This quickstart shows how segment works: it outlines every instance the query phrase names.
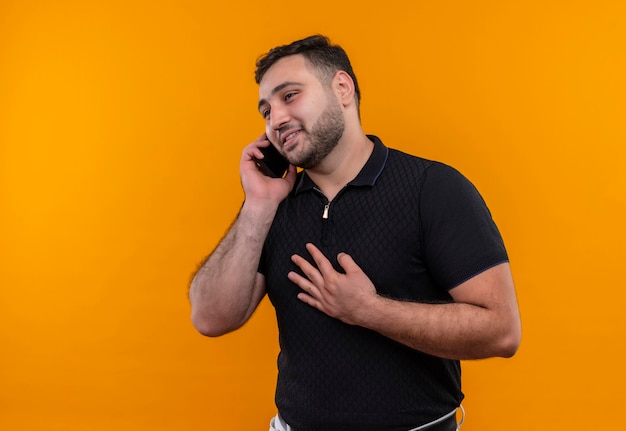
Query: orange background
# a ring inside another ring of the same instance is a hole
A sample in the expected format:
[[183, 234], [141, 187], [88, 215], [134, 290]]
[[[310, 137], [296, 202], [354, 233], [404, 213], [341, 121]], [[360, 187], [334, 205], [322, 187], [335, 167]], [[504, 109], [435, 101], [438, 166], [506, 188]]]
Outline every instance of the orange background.
[[190, 325], [186, 283], [199, 260], [215, 246], [237, 211], [242, 198], [238, 173], [239, 150], [263, 131], [253, 76], [254, 60], [269, 48], [319, 31], [344, 46], [352, 58], [363, 92], [362, 116], [365, 132], [378, 134], [387, 145], [454, 165], [476, 184], [487, 201], [509, 248], [524, 324], [523, 343], [517, 357], [464, 363], [467, 420], [463, 430], [506, 430], [605, 429], [616, 427], [624, 404], [624, 375], [626, 283], [618, 268], [623, 267], [626, 211], [626, 5], [620, 1], [413, 1], [372, 5], [357, 1], [275, 2], [134, 1], [2, 0], [0, 12], [0, 430], [266, 430], [272, 414], [277, 338], [272, 307], [265, 302], [244, 329], [219, 339], [201, 338]]

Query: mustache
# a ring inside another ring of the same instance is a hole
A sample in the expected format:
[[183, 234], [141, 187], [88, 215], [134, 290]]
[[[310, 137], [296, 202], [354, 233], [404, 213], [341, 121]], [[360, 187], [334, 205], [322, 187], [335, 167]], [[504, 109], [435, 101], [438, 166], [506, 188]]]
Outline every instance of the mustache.
[[279, 140], [282, 140], [284, 133], [297, 129], [303, 131], [305, 131], [304, 127], [301, 125], [290, 123], [280, 127], [280, 128], [276, 130]]

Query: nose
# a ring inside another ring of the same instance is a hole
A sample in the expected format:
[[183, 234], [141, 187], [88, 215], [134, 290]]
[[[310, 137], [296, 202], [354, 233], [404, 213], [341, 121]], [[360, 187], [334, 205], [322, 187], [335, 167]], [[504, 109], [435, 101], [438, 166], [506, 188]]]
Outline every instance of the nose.
[[272, 130], [277, 131], [283, 126], [289, 122], [289, 117], [286, 107], [279, 105], [277, 105], [272, 107], [269, 117], [268, 125]]

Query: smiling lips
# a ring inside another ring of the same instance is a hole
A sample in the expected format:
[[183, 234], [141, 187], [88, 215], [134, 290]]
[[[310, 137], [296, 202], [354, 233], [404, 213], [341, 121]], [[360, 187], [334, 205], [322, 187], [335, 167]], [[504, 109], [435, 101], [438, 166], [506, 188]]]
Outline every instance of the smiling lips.
[[295, 130], [290, 132], [283, 137], [281, 137], [282, 144], [284, 149], [288, 149], [294, 142], [300, 131], [299, 130]]

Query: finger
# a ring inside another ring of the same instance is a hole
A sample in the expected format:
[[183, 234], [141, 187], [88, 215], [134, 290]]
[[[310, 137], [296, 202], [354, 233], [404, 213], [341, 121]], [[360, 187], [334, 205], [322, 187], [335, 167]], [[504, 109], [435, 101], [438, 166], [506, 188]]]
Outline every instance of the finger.
[[312, 297], [316, 297], [320, 295], [319, 290], [311, 281], [306, 278], [295, 272], [292, 271], [287, 274], [290, 281], [291, 281], [299, 287], [305, 292]]
[[258, 137], [256, 141], [254, 141], [252, 145], [253, 145], [255, 152], [255, 157], [258, 159], [263, 159], [265, 156], [261, 150], [263, 148], [269, 147], [271, 144], [269, 140], [267, 138], [265, 133], [262, 134], [262, 135]]
[[346, 273], [357, 272], [362, 272], [361, 268], [358, 266], [351, 256], [343, 252], [338, 254], [337, 259], [340, 266], [344, 269]]
[[262, 147], [266, 147], [270, 145], [271, 145], [271, 143], [268, 138], [266, 134], [267, 133], [264, 133], [260, 135], [255, 142], [257, 143], [257, 146]]
[[323, 282], [323, 278], [318, 269], [313, 266], [309, 261], [298, 255], [293, 255], [292, 260], [301, 270], [308, 280], [309, 280], [315, 284], [318, 285]]
[[242, 160], [249, 161], [254, 161], [254, 159], [263, 159], [263, 154], [259, 148], [266, 145], [259, 145], [263, 142], [257, 139], [257, 140], [251, 143], [244, 148], [242, 152]]
[[336, 272], [333, 267], [331, 263], [321, 251], [312, 243], [308, 243], [306, 246], [307, 250], [315, 262], [319, 271], [324, 278], [331, 274]]
[[303, 302], [321, 311], [323, 311], [321, 302], [310, 296], [305, 293], [299, 293], [297, 296], [298, 299]]

